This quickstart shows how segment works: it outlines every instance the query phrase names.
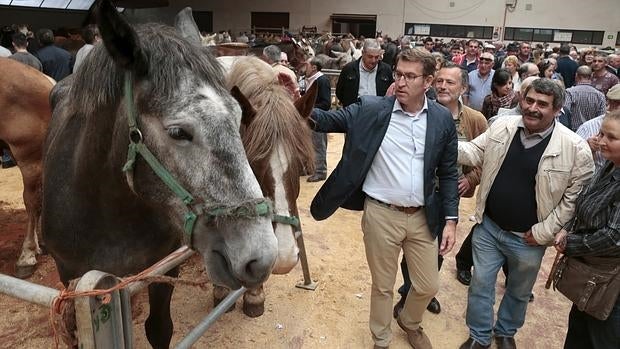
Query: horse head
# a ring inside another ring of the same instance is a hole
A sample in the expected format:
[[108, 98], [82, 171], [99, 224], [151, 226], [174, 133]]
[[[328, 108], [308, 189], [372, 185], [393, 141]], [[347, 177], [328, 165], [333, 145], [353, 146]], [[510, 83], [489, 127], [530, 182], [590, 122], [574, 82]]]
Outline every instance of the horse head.
[[[313, 158], [314, 152], [307, 120], [311, 112], [316, 96], [316, 87], [294, 102], [286, 88], [287, 79], [291, 79], [285, 74], [277, 75], [269, 65], [256, 57], [237, 57], [228, 75], [227, 84], [242, 107], [243, 113], [241, 132], [243, 142], [250, 165], [260, 185], [264, 196], [272, 199], [275, 217], [299, 217], [296, 201], [300, 190], [299, 175], [304, 167], [313, 166]], [[278, 242], [278, 256], [272, 272], [278, 274], [288, 273], [297, 263], [299, 250], [296, 243], [296, 234], [301, 228], [275, 219], [274, 229]]]
[[[263, 195], [245, 155], [239, 132], [242, 114], [240, 107], [224, 86], [223, 72], [213, 57], [200, 47], [200, 35], [189, 11], [177, 18], [176, 24], [180, 32], [162, 25], [146, 25], [134, 28], [125, 21], [108, 1], [99, 1], [96, 8], [96, 14], [105, 47], [92, 52], [90, 69], [76, 77], [76, 85], [83, 91], [72, 91], [84, 100], [88, 92], [100, 97], [91, 112], [102, 119], [101, 110], [118, 112], [113, 128], [111, 145], [113, 175], [117, 177], [125, 162], [126, 187], [131, 189], [138, 201], [161, 215], [168, 216], [179, 236], [191, 234], [187, 240], [203, 256], [208, 273], [213, 282], [235, 289], [242, 285], [251, 286], [264, 281], [269, 275], [276, 258], [277, 242], [274, 236], [269, 213], [259, 211], [264, 209]], [[160, 164], [158, 169], [143, 152], [136, 156], [133, 166], [124, 159], [128, 145], [143, 144]], [[196, 213], [197, 218], [194, 222], [183, 218]], [[89, 91], [87, 79], [95, 81], [89, 87], [98, 91]], [[193, 232], [184, 229], [194, 224]], [[94, 84], [103, 85], [103, 93]], [[170, 185], [170, 176], [178, 185]], [[169, 174], [161, 176], [161, 168]], [[119, 90], [124, 90], [124, 97], [120, 96]]]

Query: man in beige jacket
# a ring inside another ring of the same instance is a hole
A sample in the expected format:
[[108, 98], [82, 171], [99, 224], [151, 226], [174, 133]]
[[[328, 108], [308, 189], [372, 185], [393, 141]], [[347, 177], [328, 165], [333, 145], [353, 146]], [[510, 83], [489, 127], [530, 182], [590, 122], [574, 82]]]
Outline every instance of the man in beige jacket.
[[[529, 298], [547, 245], [553, 242], [554, 236], [572, 216], [576, 199], [581, 188], [592, 175], [594, 167], [591, 153], [585, 141], [554, 119], [564, 103], [564, 90], [550, 79], [537, 79], [526, 89], [525, 96], [520, 103], [522, 115], [508, 116], [499, 119], [484, 133], [470, 142], [459, 142], [458, 163], [470, 166], [482, 166], [481, 181], [478, 190], [476, 216], [477, 225], [474, 230], [472, 243], [473, 247], [474, 272], [469, 291], [466, 322], [470, 330], [470, 337], [460, 348], [489, 348], [493, 337], [499, 349], [516, 348], [514, 337], [518, 329], [523, 325]], [[507, 281], [507, 287], [494, 322], [495, 285], [498, 271], [505, 261], [511, 271]]]

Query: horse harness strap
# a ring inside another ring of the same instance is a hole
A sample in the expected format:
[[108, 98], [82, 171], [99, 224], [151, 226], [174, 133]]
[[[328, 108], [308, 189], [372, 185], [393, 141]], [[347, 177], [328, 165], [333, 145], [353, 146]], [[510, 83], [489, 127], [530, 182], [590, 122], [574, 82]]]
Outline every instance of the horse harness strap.
[[[155, 173], [182, 201], [188, 209], [184, 216], [184, 223], [185, 243], [192, 249], [192, 235], [198, 216], [202, 215], [209, 221], [213, 221], [219, 217], [251, 218], [271, 215], [273, 211], [271, 203], [268, 199], [263, 198], [250, 200], [235, 206], [198, 204], [193, 196], [187, 191], [157, 159], [143, 142], [143, 138], [137, 123], [137, 114], [133, 94], [133, 82], [131, 73], [125, 74], [124, 85], [124, 94], [128, 116], [129, 132], [129, 145], [127, 159], [122, 172], [132, 172], [139, 153]], [[299, 225], [297, 217], [278, 216], [291, 219], [297, 219], [297, 225]]]
[[272, 218], [272, 221], [276, 223], [286, 224], [290, 225], [298, 231], [301, 229], [300, 219], [298, 217], [294, 216], [290, 216], [278, 215], [274, 214]]

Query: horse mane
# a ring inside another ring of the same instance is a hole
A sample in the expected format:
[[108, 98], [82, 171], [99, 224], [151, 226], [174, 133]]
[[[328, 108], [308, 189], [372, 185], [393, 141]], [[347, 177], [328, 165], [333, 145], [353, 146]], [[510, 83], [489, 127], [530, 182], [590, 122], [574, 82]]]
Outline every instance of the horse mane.
[[[103, 44], [97, 44], [85, 59], [84, 64], [73, 74], [71, 83], [64, 96], [69, 102], [65, 103], [63, 120], [56, 133], [65, 128], [70, 121], [78, 118], [80, 125], [80, 137], [77, 149], [79, 158], [89, 156], [88, 153], [105, 151], [109, 156], [109, 161], [115, 163], [119, 160], [113, 156], [124, 153], [112, 151], [111, 147], [126, 146], [128, 126], [125, 112], [119, 109], [124, 92], [123, 83], [125, 71], [113, 61]], [[139, 45], [147, 60], [148, 66], [146, 76], [134, 76], [136, 96], [138, 96], [137, 108], [153, 115], [175, 102], [173, 92], [178, 90], [189, 70], [192, 75], [207, 83], [219, 93], [223, 95], [228, 93], [225, 88], [223, 71], [215, 59], [206, 49], [185, 40], [175, 28], [160, 24], [150, 23], [133, 26], [139, 38]], [[112, 137], [101, 137], [101, 133], [112, 135]], [[111, 139], [119, 140], [118, 144], [112, 144]], [[78, 162], [82, 166], [88, 166], [83, 162]], [[148, 82], [140, 85], [141, 80]]]
[[[160, 24], [150, 23], [134, 26], [139, 38], [140, 48], [144, 53], [149, 64], [147, 75], [150, 83], [145, 91], [141, 90], [148, 98], [170, 93], [162, 93], [157, 91], [177, 91], [181, 78], [188, 67], [194, 75], [207, 82], [220, 92], [225, 94], [223, 73], [219, 65], [208, 51], [196, 45], [190, 43], [180, 35], [175, 28]], [[124, 71], [114, 63], [102, 44], [93, 49], [85, 60], [85, 64], [75, 74], [75, 79], [70, 93], [76, 107], [85, 115], [91, 115], [102, 107], [108, 105], [116, 104], [122, 95]], [[169, 101], [150, 100], [149, 104], [155, 102], [165, 103]], [[139, 81], [140, 77], [134, 79]]]
[[279, 82], [276, 73], [267, 63], [256, 57], [247, 56], [237, 58], [228, 76], [228, 89], [236, 85], [252, 104], [256, 111], [255, 117], [242, 134], [242, 139], [247, 156], [250, 161], [255, 161], [267, 159], [278, 144], [282, 145], [287, 157], [295, 168], [300, 170], [304, 166], [314, 166], [314, 151], [311, 132], [302, 116], [300, 116], [289, 94]]

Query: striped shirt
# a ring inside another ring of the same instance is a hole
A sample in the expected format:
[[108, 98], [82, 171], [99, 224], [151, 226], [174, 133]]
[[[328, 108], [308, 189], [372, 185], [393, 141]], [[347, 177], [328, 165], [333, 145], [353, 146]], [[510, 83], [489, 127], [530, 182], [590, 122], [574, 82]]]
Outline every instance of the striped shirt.
[[605, 114], [606, 110], [606, 99], [604, 94], [597, 90], [588, 83], [581, 82], [566, 90], [566, 98], [564, 106], [570, 110], [572, 118], [571, 121], [571, 126], [573, 131], [577, 130], [579, 126], [585, 122], [599, 115]]
[[[599, 134], [602, 123], [605, 115], [601, 115], [584, 123], [577, 129], [576, 133], [586, 141], [590, 138]], [[593, 157], [595, 165], [597, 171], [602, 168], [605, 163], [606, 159], [604, 158], [599, 150], [593, 152]]]
[[591, 181], [580, 194], [576, 202], [575, 215], [564, 228], [571, 233], [567, 235], [567, 242], [564, 254], [568, 256], [588, 256], [611, 257], [620, 257], [620, 168], [616, 167], [611, 162], [607, 162], [605, 166], [595, 174]]

